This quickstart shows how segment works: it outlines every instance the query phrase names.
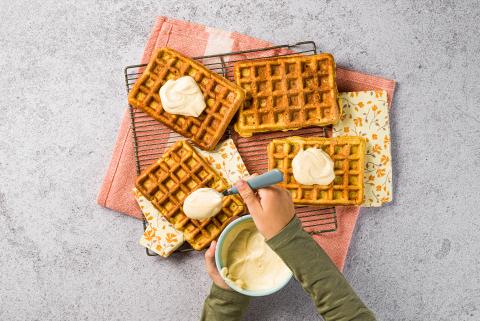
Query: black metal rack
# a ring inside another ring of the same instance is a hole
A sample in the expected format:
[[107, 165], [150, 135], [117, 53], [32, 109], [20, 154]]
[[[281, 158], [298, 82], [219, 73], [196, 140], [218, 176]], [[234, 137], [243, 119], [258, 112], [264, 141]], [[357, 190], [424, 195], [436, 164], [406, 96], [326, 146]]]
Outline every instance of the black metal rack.
[[[160, 157], [168, 145], [183, 137], [179, 134], [173, 133], [141, 110], [136, 109], [129, 105], [133, 143], [137, 175]], [[227, 53], [203, 56], [193, 58], [201, 63], [209, 69], [233, 81], [233, 66], [235, 62], [263, 58], [299, 55], [312, 55], [318, 53], [314, 41], [306, 41], [290, 45], [282, 45]], [[336, 231], [337, 227], [336, 207], [330, 207], [310, 209], [298, 207], [297, 214], [302, 221], [304, 228], [312, 234], [319, 234]], [[142, 73], [147, 64], [139, 64], [126, 67], [124, 71], [127, 93]], [[179, 252], [192, 251], [187, 243], [178, 250]], [[147, 248], [146, 253], [150, 256], [158, 256]], [[226, 134], [227, 138], [232, 136], [231, 127]], [[144, 230], [147, 226], [147, 222], [143, 220]], [[325, 129], [322, 136], [326, 135]]]

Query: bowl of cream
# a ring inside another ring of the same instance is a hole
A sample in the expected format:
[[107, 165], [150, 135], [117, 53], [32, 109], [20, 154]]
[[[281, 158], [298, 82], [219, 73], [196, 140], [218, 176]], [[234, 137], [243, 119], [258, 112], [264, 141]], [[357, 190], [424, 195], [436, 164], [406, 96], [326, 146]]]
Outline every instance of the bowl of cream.
[[255, 225], [251, 215], [246, 215], [230, 223], [221, 234], [218, 240], [215, 255], [216, 266], [225, 282], [234, 290], [245, 295], [252, 296], [262, 296], [269, 295], [283, 288], [289, 281], [292, 277], [292, 273], [282, 260], [266, 243], [264, 237], [260, 234]]

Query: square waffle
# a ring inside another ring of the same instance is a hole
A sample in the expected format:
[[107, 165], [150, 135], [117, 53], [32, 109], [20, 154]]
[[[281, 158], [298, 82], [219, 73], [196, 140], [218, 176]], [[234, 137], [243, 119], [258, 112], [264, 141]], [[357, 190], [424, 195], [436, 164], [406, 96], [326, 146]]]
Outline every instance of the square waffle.
[[239, 196], [233, 195], [224, 197], [222, 210], [216, 216], [201, 221], [188, 218], [184, 213], [182, 208], [183, 202], [188, 195], [198, 188], [205, 187], [213, 188], [220, 192], [228, 188], [227, 182], [216, 173], [206, 162], [202, 157], [198, 155], [190, 144], [185, 141], [178, 141], [167, 150], [160, 159], [145, 170], [136, 180], [136, 187], [160, 212], [178, 230], [184, 232], [185, 240], [191, 244], [194, 249], [199, 250], [203, 249], [210, 244], [233, 218], [244, 213], [245, 208]]
[[247, 137], [256, 132], [290, 130], [313, 126], [324, 126], [338, 122], [340, 113], [337, 101], [337, 93], [335, 63], [332, 55], [324, 53], [310, 56], [302, 56], [284, 57], [252, 61], [242, 61], [234, 64], [234, 77], [237, 84], [246, 90], [248, 98], [240, 109], [237, 121], [234, 128], [242, 136]]
[[[365, 139], [358, 136], [342, 136], [344, 137], [329, 138], [311, 137], [307, 138], [295, 137], [291, 137], [283, 139], [275, 139], [268, 146], [268, 166], [269, 170], [277, 168], [283, 171], [284, 175], [284, 182], [279, 184], [290, 191], [292, 196], [293, 202], [300, 205], [359, 205], [363, 202], [364, 192], [363, 179], [365, 156]], [[320, 148], [328, 154], [334, 162], [335, 180], [328, 185], [304, 185], [297, 183], [293, 175], [291, 163], [296, 154], [300, 151], [312, 147]]]
[[[239, 108], [243, 104], [245, 97], [245, 91], [232, 82], [209, 70], [198, 62], [188, 58], [169, 48], [160, 48], [153, 53], [152, 58], [142, 75], [136, 82], [128, 96], [129, 103], [134, 107], [142, 110], [174, 131], [189, 139], [201, 148], [207, 150], [213, 150], [223, 135], [228, 125]], [[171, 114], [163, 110], [159, 93], [161, 87], [168, 79], [175, 79], [187, 75], [193, 77], [199, 86], [205, 98], [206, 107], [199, 117], [184, 116]]]

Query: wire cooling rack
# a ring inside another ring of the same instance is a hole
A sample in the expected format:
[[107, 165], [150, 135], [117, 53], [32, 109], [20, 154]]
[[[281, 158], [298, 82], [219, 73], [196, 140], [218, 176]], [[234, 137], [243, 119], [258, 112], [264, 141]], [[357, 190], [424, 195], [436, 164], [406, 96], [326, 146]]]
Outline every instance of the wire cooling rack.
[[[156, 161], [173, 142], [183, 138], [182, 136], [174, 132], [142, 111], [129, 106], [131, 122], [131, 128], [137, 175], [144, 169]], [[234, 82], [233, 67], [234, 62], [264, 58], [299, 55], [312, 55], [318, 53], [314, 41], [306, 41], [290, 45], [283, 45], [212, 55], [197, 57], [193, 58], [211, 70]], [[315, 127], [286, 132], [259, 133], [247, 138], [241, 137], [234, 132], [230, 126], [227, 130], [224, 138], [232, 138], [247, 168], [250, 173], [264, 173], [267, 169], [267, 162], [266, 147], [273, 138], [279, 138], [291, 136], [326, 136], [326, 129], [322, 127]], [[337, 219], [335, 207], [319, 207], [303, 206], [296, 208], [296, 214], [301, 219], [304, 229], [311, 234], [319, 234], [336, 231], [337, 227]], [[142, 73], [147, 64], [139, 64], [126, 67], [124, 71], [127, 93]], [[186, 242], [178, 251], [183, 252], [193, 250]], [[150, 256], [158, 255], [147, 248], [146, 253]], [[145, 230], [148, 223], [144, 220], [143, 225]]]

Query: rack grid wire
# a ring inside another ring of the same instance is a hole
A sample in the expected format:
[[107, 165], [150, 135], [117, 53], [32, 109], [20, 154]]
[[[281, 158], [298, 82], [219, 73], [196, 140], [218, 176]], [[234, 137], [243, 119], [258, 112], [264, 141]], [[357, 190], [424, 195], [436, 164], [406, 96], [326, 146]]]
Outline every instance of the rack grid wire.
[[[142, 111], [129, 105], [131, 128], [137, 176], [144, 169], [156, 161], [171, 144], [183, 137], [171, 130]], [[312, 55], [318, 53], [314, 41], [305, 41], [290, 45], [283, 45], [219, 54], [196, 57], [192, 58], [201, 63], [209, 69], [234, 82], [233, 67], [235, 62], [265, 58], [300, 55]], [[327, 129], [323, 127], [311, 127], [294, 131], [284, 132], [259, 133], [247, 138], [241, 137], [229, 126], [223, 139], [229, 138], [233, 139], [248, 171], [252, 173], [264, 173], [267, 169], [267, 162], [266, 147], [272, 139], [293, 136], [327, 136]], [[311, 234], [319, 234], [337, 231], [337, 217], [335, 207], [298, 206], [296, 210], [296, 214], [302, 222], [304, 229]], [[124, 70], [127, 94], [142, 73], [147, 64], [128, 65]], [[186, 243], [177, 252], [192, 251], [191, 247]], [[146, 248], [147, 256], [157, 256], [157, 254]], [[148, 225], [144, 218], [143, 222], [144, 230]]]

